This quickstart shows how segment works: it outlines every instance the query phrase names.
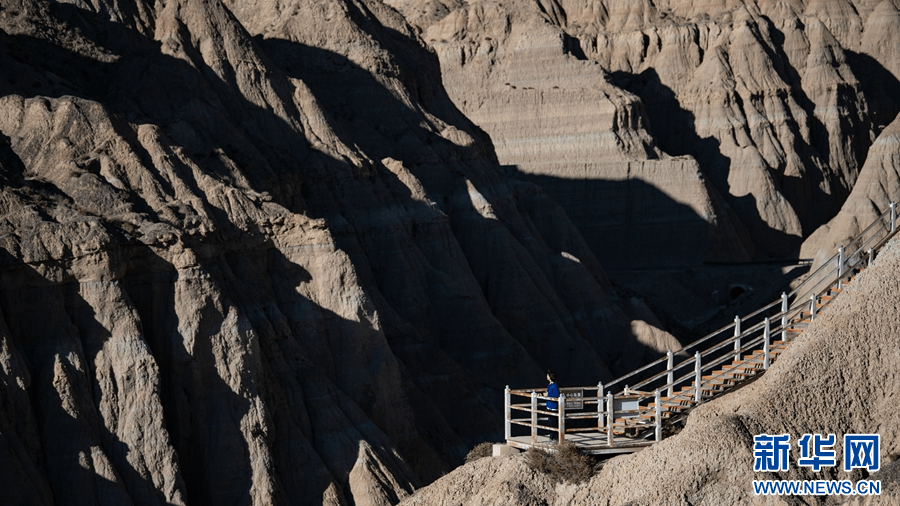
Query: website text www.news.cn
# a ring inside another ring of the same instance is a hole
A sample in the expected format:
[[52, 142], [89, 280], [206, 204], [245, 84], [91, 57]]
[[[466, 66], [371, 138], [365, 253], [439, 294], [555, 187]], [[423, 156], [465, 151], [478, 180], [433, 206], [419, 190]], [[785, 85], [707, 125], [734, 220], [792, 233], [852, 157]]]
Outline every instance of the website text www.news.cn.
[[[753, 491], [754, 495], [881, 495], [881, 480], [860, 480], [856, 482], [848, 480], [753, 480]], [[843, 440], [843, 458], [842, 469], [847, 472], [857, 469], [864, 469], [869, 472], [879, 471], [880, 465], [880, 436], [876, 434], [845, 434]], [[759, 434], [754, 437], [754, 472], [780, 472], [788, 470], [791, 446], [789, 434]], [[799, 456], [796, 461], [797, 465], [818, 472], [823, 469], [837, 466], [837, 453], [833, 448], [837, 440], [834, 434], [805, 434], [797, 440]]]

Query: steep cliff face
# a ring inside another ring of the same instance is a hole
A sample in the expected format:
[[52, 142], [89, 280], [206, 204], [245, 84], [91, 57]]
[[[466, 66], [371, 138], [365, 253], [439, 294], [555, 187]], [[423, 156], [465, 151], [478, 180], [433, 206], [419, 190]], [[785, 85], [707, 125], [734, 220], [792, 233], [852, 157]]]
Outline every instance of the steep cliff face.
[[837, 253], [838, 247], [850, 241], [890, 208], [890, 203], [900, 201], [900, 122], [899, 117], [886, 127], [873, 144], [854, 188], [838, 215], [817, 230], [803, 244], [801, 255], [814, 259], [814, 269]]
[[628, 321], [598, 262], [564, 212], [536, 186], [507, 179], [485, 134], [459, 113], [442, 88], [436, 59], [397, 12], [376, 1], [231, 2], [188, 0], [45, 3], [23, 0], [5, 3], [0, 14], [0, 277], [0, 477], [3, 503], [152, 504], [389, 504], [459, 463], [470, 444], [499, 429], [502, 384], [540, 384], [545, 367], [559, 368], [567, 382], [594, 382], [643, 362], [671, 343], [655, 329]]
[[[675, 246], [678, 233], [658, 234], [658, 208], [683, 206], [680, 213], [667, 213], [666, 227], [697, 236], [701, 245], [674, 260], [683, 265], [704, 260], [733, 261], [756, 257], [796, 255], [802, 240], [837, 213], [855, 183], [872, 140], [897, 114], [896, 54], [884, 43], [896, 29], [897, 7], [892, 3], [832, 1], [792, 2], [747, 1], [725, 2], [589, 2], [581, 0], [473, 1], [439, 19], [414, 15], [432, 3], [389, 1], [416, 22], [439, 55], [448, 92], [460, 109], [493, 137], [501, 164], [511, 165], [540, 184], [569, 212], [602, 262], [613, 268], [654, 265], [641, 257], [622, 263], [623, 245], [602, 238], [629, 232]], [[605, 203], [626, 191], [615, 183], [626, 162], [637, 161], [667, 175], [667, 180], [630, 176], [650, 188], [638, 198], [641, 211], [620, 222], [620, 229], [594, 229], [614, 207]], [[700, 168], [685, 171], [672, 161], [668, 155], [693, 157]], [[638, 250], [649, 241], [638, 238], [628, 246]]]
[[[595, 61], [586, 61], [578, 41], [549, 19], [547, 11], [529, 2], [474, 2], [455, 11], [423, 32], [440, 56], [445, 86], [458, 107], [492, 136], [498, 157], [514, 177], [539, 184], [562, 205], [606, 267], [692, 265], [704, 260], [748, 260], [753, 251], [752, 242], [692, 158], [672, 158], [659, 149], [651, 134], [641, 99], [610, 83], [610, 75]], [[684, 233], [697, 239], [684, 242]]]
[[815, 259], [817, 265], [834, 255], [838, 246], [857, 235], [889, 207], [890, 202], [900, 202], [900, 188], [898, 172], [898, 143], [900, 139], [900, 119], [894, 116], [897, 112], [896, 106], [900, 75], [900, 55], [896, 52], [894, 43], [900, 36], [900, 11], [895, 3], [886, 1], [871, 5], [872, 9], [860, 10], [863, 14], [870, 12], [865, 21], [865, 27], [859, 42], [860, 54], [856, 57], [878, 63], [871, 66], [863, 79], [875, 93], [879, 106], [873, 113], [882, 129], [870, 147], [856, 184], [837, 216], [817, 230], [803, 244], [801, 255]]

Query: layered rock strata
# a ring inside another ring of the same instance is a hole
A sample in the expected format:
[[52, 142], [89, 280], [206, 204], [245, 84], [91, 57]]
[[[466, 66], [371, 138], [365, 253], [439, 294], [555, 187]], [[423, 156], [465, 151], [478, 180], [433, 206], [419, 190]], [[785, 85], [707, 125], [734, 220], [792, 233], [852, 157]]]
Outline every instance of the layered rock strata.
[[499, 429], [503, 385], [540, 386], [546, 367], [558, 368], [567, 383], [592, 383], [657, 356], [672, 338], [631, 322], [621, 310], [599, 263], [563, 211], [536, 186], [507, 179], [486, 136], [458, 112], [441, 87], [436, 59], [399, 14], [377, 1], [230, 2], [189, 0], [49, 3], [7, 1], [0, 12], [0, 254], [0, 502], [7, 504], [393, 504], [452, 467], [472, 444]]
[[[493, 137], [501, 164], [515, 166], [521, 174], [533, 175], [575, 218], [602, 262], [622, 256], [625, 247], [591, 234], [590, 228], [613, 210], [603, 203], [619, 189], [609, 184], [628, 160], [657, 166], [656, 171], [679, 174], [666, 155], [688, 155], [696, 160], [707, 185], [692, 185], [689, 177], [675, 176], [664, 182], [631, 177], [666, 195], [695, 195], [695, 205], [671, 219], [706, 246], [691, 251], [694, 260], [732, 261], [796, 255], [802, 240], [837, 213], [855, 183], [872, 140], [897, 114], [896, 52], [890, 50], [897, 9], [893, 3], [847, 2], [597, 2], [566, 0], [466, 3], [439, 20], [415, 14], [434, 2], [392, 2], [418, 24], [439, 55], [448, 91], [458, 107]], [[621, 224], [621, 231], [646, 229], [645, 234], [667, 245], [676, 243], [674, 237], [653, 235], [658, 197], [649, 195], [636, 218]], [[605, 190], [576, 194], [571, 187], [599, 187]], [[708, 223], [706, 235], [696, 232], [698, 222]], [[647, 265], [643, 258], [623, 267]], [[696, 212], [703, 207], [714, 209], [713, 213]]]
[[[695, 265], [705, 260], [733, 261], [748, 260], [753, 252], [752, 242], [692, 158], [673, 158], [660, 151], [648, 130], [646, 116], [639, 98], [609, 83], [609, 74], [595, 62], [579, 59], [578, 42], [527, 3], [499, 4], [484, 2], [456, 10], [423, 33], [440, 55], [445, 85], [457, 106], [492, 136], [500, 162], [508, 166], [513, 177], [537, 183], [562, 205], [606, 267]], [[693, 241], [682, 240], [688, 234]]]
[[813, 233], [803, 244], [800, 255], [814, 259], [813, 269], [817, 268], [838, 252], [839, 246], [849, 243], [884, 213], [888, 212], [891, 202], [900, 202], [900, 119], [896, 119], [883, 130], [870, 149], [856, 185], [838, 215]]

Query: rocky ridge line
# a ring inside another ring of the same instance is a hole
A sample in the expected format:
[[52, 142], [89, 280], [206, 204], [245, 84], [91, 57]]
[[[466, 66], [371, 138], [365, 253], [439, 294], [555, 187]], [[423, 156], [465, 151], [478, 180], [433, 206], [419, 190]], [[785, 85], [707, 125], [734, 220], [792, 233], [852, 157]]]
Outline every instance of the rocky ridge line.
[[436, 58], [396, 12], [375, 1], [228, 3], [196, 0], [51, 3], [6, 1], [0, 17], [0, 277], [0, 404], [1, 502], [39, 504], [184, 504], [238, 502], [257, 504], [393, 504], [460, 462], [468, 447], [496, 429], [503, 382], [533, 383], [547, 366], [566, 370], [572, 382], [593, 380], [634, 366], [676, 342], [667, 333], [632, 325], [593, 254], [561, 209], [536, 186], [511, 180], [500, 169], [487, 137], [456, 110], [441, 87]]
[[[515, 167], [517, 177], [537, 182], [570, 213], [595, 253], [607, 267], [666, 266], [659, 258], [633, 258], [628, 252], [661, 243], [673, 246], [677, 265], [797, 255], [802, 241], [837, 213], [858, 178], [873, 140], [900, 110], [893, 96], [900, 88], [896, 55], [884, 49], [896, 28], [897, 7], [889, 0], [878, 3], [836, 0], [807, 2], [746, 1], [713, 4], [681, 0], [657, 2], [593, 2], [565, 0], [499, 2], [487, 0], [456, 6], [448, 2], [391, 0], [420, 30], [439, 55], [448, 92], [460, 109], [493, 137], [501, 164]], [[691, 249], [679, 248], [678, 235], [663, 229], [683, 231], [698, 239]], [[624, 207], [635, 209], [618, 220], [606, 220]], [[645, 170], [632, 172], [623, 167], [637, 160]], [[688, 156], [688, 161], [672, 163], [669, 156]], [[605, 239], [629, 235], [630, 243]], [[625, 172], [630, 179], [629, 185], [618, 184]]]

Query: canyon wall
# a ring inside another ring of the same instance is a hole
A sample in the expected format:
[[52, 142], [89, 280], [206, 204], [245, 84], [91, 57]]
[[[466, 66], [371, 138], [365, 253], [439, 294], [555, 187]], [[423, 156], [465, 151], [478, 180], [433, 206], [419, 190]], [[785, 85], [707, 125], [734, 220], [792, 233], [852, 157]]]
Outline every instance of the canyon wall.
[[547, 367], [558, 369], [563, 382], [595, 384], [679, 345], [676, 339], [627, 315], [590, 248], [565, 214], [538, 186], [508, 178], [486, 135], [457, 110], [442, 87], [437, 59], [398, 12], [377, 1], [106, 1], [57, 3], [11, 0], [0, 8], [0, 493], [3, 504], [392, 504], [459, 464], [470, 446], [501, 430], [503, 385], [542, 386]]
[[[539, 183], [568, 212], [602, 263], [610, 270], [796, 257], [802, 241], [836, 214], [853, 189], [874, 139], [898, 114], [896, 37], [898, 13], [895, 3], [839, 0], [776, 2], [767, 1], [695, 2], [687, 0], [629, 2], [569, 0], [470, 1], [461, 6], [454, 2], [388, 0], [416, 24], [440, 57], [444, 82], [454, 103], [493, 138], [500, 163], [514, 168], [517, 177]], [[672, 253], [649, 258], [632, 252], [660, 247]], [[614, 221], [607, 218], [623, 211], [623, 201], [632, 201], [628, 215]], [[624, 173], [630, 184], [619, 184]], [[645, 170], [632, 170], [635, 161]]]
[[900, 202], [900, 116], [883, 130], [871, 147], [856, 184], [837, 216], [814, 232], [803, 244], [801, 255], [814, 259], [813, 268], [817, 268], [838, 252], [839, 246], [844, 245], [856, 237], [884, 213], [890, 209], [891, 202]]
[[638, 298], [620, 300], [602, 268], [673, 267], [797, 255], [801, 240], [826, 221], [800, 253], [814, 257], [847, 235], [897, 191], [894, 170], [898, 81], [897, 6], [891, 2], [809, 1], [743, 3], [411, 0], [106, 0], [55, 2], [8, 0], [0, 8], [0, 498], [3, 504], [395, 504], [456, 466], [474, 443], [500, 436], [503, 386], [542, 386], [546, 368], [558, 369], [563, 384], [592, 384], [626, 372], [679, 345]]

